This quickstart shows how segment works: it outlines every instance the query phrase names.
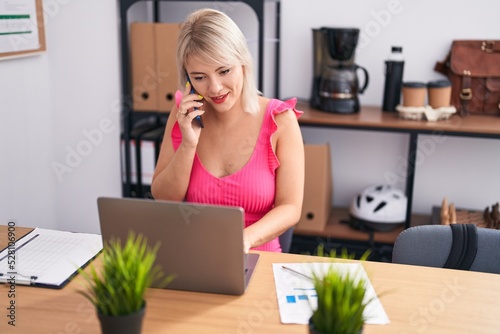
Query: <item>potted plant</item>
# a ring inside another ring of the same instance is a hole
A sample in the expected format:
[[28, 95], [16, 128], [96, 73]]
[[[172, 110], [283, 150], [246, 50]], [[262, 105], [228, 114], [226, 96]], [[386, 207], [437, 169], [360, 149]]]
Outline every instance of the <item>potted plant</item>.
[[[93, 264], [88, 271], [80, 270], [87, 284], [86, 289], [78, 291], [95, 306], [103, 334], [118, 333], [136, 334], [141, 333], [143, 319], [146, 307], [145, 293], [152, 283], [162, 279], [164, 275], [160, 267], [154, 265], [159, 244], [152, 248], [148, 246], [147, 239], [130, 231], [123, 245], [119, 239], [112, 239], [103, 249], [102, 258], [102, 266], [99, 271]], [[167, 285], [174, 277], [169, 276], [162, 281], [161, 285]]]
[[325, 274], [320, 276], [313, 274], [314, 284], [317, 296], [318, 304], [316, 309], [310, 319], [309, 328], [311, 334], [353, 334], [362, 333], [364, 322], [363, 312], [368, 303], [365, 299], [365, 285], [364, 281], [349, 273], [342, 273], [331, 266]]
[[[324, 274], [320, 274], [313, 272], [312, 276], [317, 296], [317, 308], [314, 310], [309, 322], [309, 332], [312, 334], [355, 334], [362, 333], [365, 320], [363, 313], [370, 300], [366, 300], [365, 295], [365, 281], [355, 273], [347, 272], [341, 272], [332, 264]], [[325, 252], [321, 244], [317, 252], [318, 256], [336, 257], [337, 252]], [[344, 249], [339, 256], [344, 259], [351, 259], [355, 256]], [[365, 252], [361, 257], [361, 260], [365, 260], [369, 256], [369, 252]]]

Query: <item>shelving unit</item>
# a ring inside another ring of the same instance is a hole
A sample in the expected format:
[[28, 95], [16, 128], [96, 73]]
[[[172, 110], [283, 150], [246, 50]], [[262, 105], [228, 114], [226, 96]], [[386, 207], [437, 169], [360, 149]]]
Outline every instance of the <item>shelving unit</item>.
[[[122, 92], [123, 100], [121, 106], [121, 112], [123, 124], [122, 139], [124, 143], [123, 158], [123, 169], [124, 175], [123, 188], [122, 192], [124, 197], [142, 197], [147, 196], [140, 181], [141, 164], [140, 155], [140, 141], [144, 140], [144, 136], [151, 141], [147, 134], [147, 130], [134, 129], [138, 116], [132, 107], [132, 93], [130, 58], [130, 44], [127, 14], [131, 6], [142, 0], [120, 0], [119, 10], [120, 24], [121, 60], [122, 86]], [[277, 37], [275, 64], [275, 86], [274, 88], [276, 96], [279, 91], [279, 43], [280, 33], [279, 28], [280, 6], [279, 0], [250, 0], [224, 1], [219, 0], [216, 2], [238, 2], [245, 3], [255, 12], [258, 22], [258, 87], [262, 92], [263, 86], [264, 62], [264, 5], [268, 2], [272, 2], [276, 4], [276, 39]], [[153, 110], [150, 112], [140, 112], [140, 118], [150, 117], [154, 119], [151, 129], [155, 126], [160, 127], [164, 124], [167, 115]], [[135, 139], [139, 141], [135, 143], [138, 153], [135, 158], [137, 169], [137, 183], [134, 191], [131, 174], [131, 163], [132, 159], [131, 148], [131, 141]], [[183, 1], [165, 0], [153, 0], [152, 3], [154, 4], [153, 15], [155, 22], [159, 22], [158, 11], [158, 4], [161, 2], [181, 2]], [[199, 2], [211, 2], [206, 0], [192, 0]], [[157, 141], [156, 137], [153, 140]]]
[[[319, 232], [305, 231], [297, 231], [294, 236], [293, 253], [299, 253], [308, 252], [314, 255], [314, 250], [320, 244], [322, 244], [329, 250], [333, 249], [340, 250], [344, 248], [361, 256], [366, 250], [370, 249], [378, 261], [390, 261], [393, 244], [397, 236], [406, 228], [402, 225], [391, 231], [383, 232], [353, 229], [348, 223], [349, 217], [349, 211], [347, 208], [333, 207], [331, 211], [329, 219], [324, 230]], [[430, 224], [431, 220], [429, 216], [425, 215], [411, 215], [412, 226]]]
[[432, 223], [430, 215], [412, 215], [412, 207], [416, 167], [416, 153], [418, 149], [418, 138], [420, 134], [435, 134], [464, 137], [500, 139], [500, 116], [472, 115], [466, 117], [452, 116], [449, 120], [436, 122], [410, 121], [402, 119], [395, 112], [383, 112], [380, 107], [368, 106], [363, 106], [359, 113], [346, 115], [336, 114], [321, 111], [310, 107], [308, 102], [300, 101], [296, 108], [305, 112], [299, 119], [300, 127], [331, 128], [337, 128], [355, 130], [364, 130], [405, 133], [409, 135], [409, 147], [407, 160], [406, 187], [406, 192], [408, 203], [404, 227], [388, 232], [381, 232], [357, 231], [340, 222], [348, 219], [348, 209], [333, 208], [331, 216], [326, 228], [323, 232], [308, 233], [300, 232], [296, 239], [303, 239], [305, 243], [309, 238], [319, 238], [323, 241], [341, 244], [345, 242], [358, 242], [370, 247], [374, 245], [389, 246], [393, 244], [398, 234], [406, 227]]
[[[305, 112], [299, 119], [300, 127], [349, 129], [354, 131], [363, 130], [404, 133], [409, 136], [406, 188], [408, 206], [404, 226], [390, 232], [380, 232], [358, 231], [341, 222], [347, 219], [348, 213], [346, 208], [333, 208], [330, 219], [324, 231], [310, 234], [304, 233], [296, 234], [296, 240], [316, 245], [321, 242], [340, 245], [346, 244], [357, 245], [361, 248], [374, 247], [383, 250], [390, 249], [397, 236], [403, 229], [411, 226], [430, 223], [430, 216], [412, 216], [412, 207], [415, 175], [416, 171], [415, 164], [419, 134], [427, 135], [437, 133], [452, 136], [500, 139], [500, 117], [492, 116], [471, 116], [464, 118], [453, 116], [450, 121], [433, 123], [429, 122], [408, 121], [399, 118], [397, 114], [392, 112], [384, 112], [378, 107], [363, 106], [359, 113], [347, 115], [334, 114], [312, 109], [306, 101], [299, 101], [296, 108]], [[140, 151], [133, 158], [131, 152], [131, 139], [154, 141], [158, 152], [162, 126], [169, 115], [155, 111], [137, 113], [132, 109], [131, 92], [130, 44], [128, 32], [129, 25], [127, 14], [131, 6], [142, 0], [120, 0], [120, 25], [122, 92], [123, 99], [121, 109], [123, 125], [124, 159], [123, 170], [124, 174], [123, 197], [147, 197], [147, 191], [141, 187], [140, 177], [141, 167], [141, 156]], [[275, 97], [279, 97], [279, 78], [280, 0], [252, 0], [222, 1], [217, 2], [238, 2], [245, 3], [255, 12], [258, 22], [258, 87], [262, 92], [263, 84], [264, 60], [264, 6], [266, 2], [276, 2], [276, 34], [277, 38], [275, 64]], [[139, 180], [134, 190], [131, 178], [131, 160], [135, 158]], [[158, 3], [176, 2], [173, 0], [153, 0], [154, 21], [158, 23]], [[144, 123], [142, 129], [136, 126], [139, 119], [152, 118], [152, 124]], [[140, 149], [140, 141], [135, 146]], [[200, 2], [203, 0], [192, 0]], [[152, 133], [151, 128], [155, 129]]]

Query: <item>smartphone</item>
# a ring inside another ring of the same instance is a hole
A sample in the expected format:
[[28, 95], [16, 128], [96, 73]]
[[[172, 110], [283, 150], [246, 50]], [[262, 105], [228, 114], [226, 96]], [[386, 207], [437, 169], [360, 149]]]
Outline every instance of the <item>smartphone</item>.
[[[196, 119], [198, 123], [201, 128], [205, 128], [204, 127], [203, 121], [200, 115], [199, 115], [194, 118]], [[190, 80], [188, 75], [186, 73], [187, 79], [191, 87], [190, 95], [191, 94], [197, 94], [193, 87], [193, 86]], [[199, 109], [195, 107], [194, 110], [195, 110]]]

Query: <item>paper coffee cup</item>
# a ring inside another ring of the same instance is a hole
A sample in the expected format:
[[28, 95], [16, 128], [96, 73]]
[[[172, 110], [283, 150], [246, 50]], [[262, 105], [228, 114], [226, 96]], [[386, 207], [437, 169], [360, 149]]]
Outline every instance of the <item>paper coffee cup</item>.
[[432, 81], [427, 84], [428, 95], [429, 105], [434, 109], [442, 107], [449, 107], [451, 103], [451, 83], [447, 80], [438, 80], [436, 81]]
[[427, 90], [427, 85], [422, 82], [403, 82], [402, 88], [403, 100], [403, 106], [408, 107], [423, 107], [425, 106]]

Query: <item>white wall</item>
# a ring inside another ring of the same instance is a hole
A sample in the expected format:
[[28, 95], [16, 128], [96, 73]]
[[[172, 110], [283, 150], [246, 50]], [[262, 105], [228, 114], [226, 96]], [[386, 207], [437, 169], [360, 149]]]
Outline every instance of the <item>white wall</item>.
[[[356, 54], [356, 63], [367, 68], [370, 75], [370, 83], [365, 94], [360, 96], [361, 104], [381, 106], [384, 80], [383, 65], [392, 45], [402, 45], [405, 58], [404, 81], [428, 81], [443, 77], [432, 70], [435, 62], [444, 58], [453, 39], [500, 39], [500, 29], [496, 16], [500, 9], [500, 3], [493, 0], [481, 0], [473, 2], [445, 0], [438, 1], [424, 0], [354, 0], [350, 1], [328, 0], [282, 0], [282, 19], [281, 98], [295, 96], [306, 99], [310, 97], [312, 78], [312, 28], [327, 27], [355, 27], [361, 30], [360, 44]], [[439, 142], [429, 136], [421, 136], [420, 141], [428, 149], [419, 151], [419, 159], [415, 177], [414, 212], [429, 214], [433, 205], [440, 205], [444, 196], [459, 207], [482, 209], [500, 201], [500, 140], [482, 139], [471, 139], [447, 136]], [[331, 142], [334, 189], [333, 205], [346, 206], [356, 192], [373, 183], [393, 181], [392, 176], [405, 176], [405, 161], [408, 150], [408, 135], [340, 130], [321, 130], [304, 128], [305, 141], [311, 143]], [[404, 178], [396, 177], [396, 187], [405, 188]]]
[[[43, 55], [0, 61], [0, 225], [14, 218], [18, 225], [93, 232], [98, 232], [96, 200], [97, 196], [120, 196], [119, 120], [120, 78], [117, 1], [81, 0], [44, 0], [48, 51]], [[360, 98], [363, 104], [380, 104], [383, 78], [383, 60], [392, 44], [402, 44], [407, 58], [405, 79], [430, 80], [438, 76], [432, 70], [433, 63], [444, 56], [452, 38], [500, 38], [500, 32], [494, 16], [500, 9], [500, 3], [492, 0], [477, 0], [472, 7], [469, 2], [444, 0], [438, 2], [400, 0], [403, 9], [375, 35], [357, 57], [358, 63], [367, 67], [371, 75], [371, 83], [366, 94]], [[482, 208], [499, 200], [500, 168], [500, 140], [448, 138], [426, 155], [416, 171], [415, 210], [426, 213], [446, 195], [459, 206]], [[294, 96], [308, 98], [312, 76], [311, 28], [325, 25], [360, 26], [377, 23], [376, 14], [387, 8], [389, 1], [373, 0], [340, 1], [336, 0], [282, 0], [282, 54], [281, 97]], [[345, 205], [359, 188], [371, 183], [383, 181], [388, 173], [397, 173], [407, 152], [407, 139], [405, 135], [339, 130], [303, 130], [307, 142], [331, 142], [334, 178], [334, 205]], [[257, 36], [255, 15], [235, 5], [233, 13], [251, 42]], [[272, 59], [267, 49], [265, 94], [273, 95], [268, 76], [273, 72]], [[266, 36], [273, 38], [272, 19], [266, 12], [269, 23]], [[54, 163], [67, 168], [56, 173], [53, 168]], [[79, 160], [72, 151], [81, 152]]]
[[0, 224], [6, 225], [12, 219], [19, 225], [30, 226], [35, 226], [39, 223], [47, 227], [56, 227], [55, 192], [54, 178], [50, 164], [53, 159], [53, 147], [50, 87], [47, 83], [49, 79], [49, 68], [47, 55], [0, 61], [0, 212]]

